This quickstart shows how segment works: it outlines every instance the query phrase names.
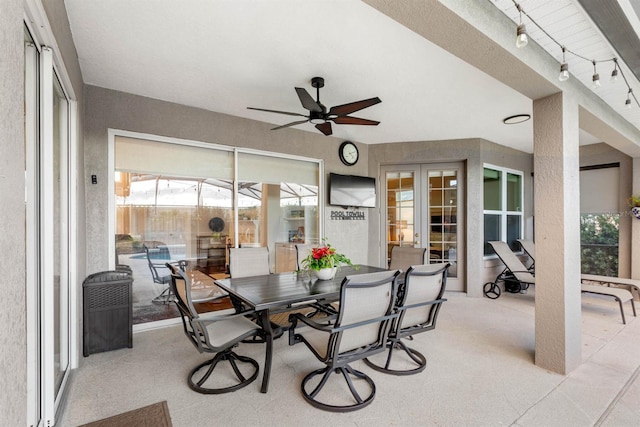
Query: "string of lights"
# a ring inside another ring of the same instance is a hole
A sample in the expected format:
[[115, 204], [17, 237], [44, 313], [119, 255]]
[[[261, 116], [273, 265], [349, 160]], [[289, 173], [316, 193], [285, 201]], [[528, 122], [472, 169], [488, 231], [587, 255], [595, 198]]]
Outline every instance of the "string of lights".
[[624, 105], [627, 109], [632, 107], [632, 98], [636, 105], [640, 107], [639, 103], [622, 69], [619, 65], [616, 57], [601, 59], [590, 59], [576, 52], [571, 50], [557, 40], [531, 17], [521, 6], [516, 0], [511, 0], [519, 13], [519, 23], [516, 30], [516, 48], [524, 48], [528, 43], [528, 36], [525, 23], [521, 20], [523, 15], [534, 25], [562, 50], [562, 62], [560, 68], [559, 81], [563, 82], [568, 80], [570, 76], [569, 69], [569, 65], [566, 59], [566, 52], [579, 59], [593, 63], [592, 89], [596, 89], [601, 86], [600, 76], [597, 70], [597, 65], [602, 63], [613, 62], [614, 67], [611, 73], [610, 82], [613, 83], [617, 81], [620, 74], [627, 88], [627, 97]]

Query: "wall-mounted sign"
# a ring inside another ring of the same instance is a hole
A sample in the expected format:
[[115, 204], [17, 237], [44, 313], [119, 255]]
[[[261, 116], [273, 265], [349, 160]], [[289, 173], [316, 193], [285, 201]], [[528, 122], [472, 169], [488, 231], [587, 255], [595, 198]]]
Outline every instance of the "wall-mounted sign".
[[365, 211], [344, 211], [346, 210], [340, 211], [334, 210], [330, 212], [330, 220], [365, 220]]

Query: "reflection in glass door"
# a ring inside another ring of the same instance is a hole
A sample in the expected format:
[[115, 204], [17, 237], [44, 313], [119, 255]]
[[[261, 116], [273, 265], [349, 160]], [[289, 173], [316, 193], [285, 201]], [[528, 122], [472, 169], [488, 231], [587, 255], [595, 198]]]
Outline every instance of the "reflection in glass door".
[[448, 164], [396, 165], [383, 167], [381, 171], [385, 187], [385, 197], [386, 223], [383, 233], [386, 250], [383, 261], [388, 266], [392, 246], [423, 247], [427, 249], [428, 263], [450, 263], [449, 278], [447, 285], [448, 290], [464, 290], [462, 273], [463, 249], [461, 234], [464, 229], [463, 222], [463, 163]]
[[412, 170], [401, 171], [397, 170], [387, 171], [385, 176], [386, 188], [386, 200], [387, 208], [386, 223], [387, 221], [386, 232], [387, 249], [386, 256], [386, 266], [389, 266], [391, 251], [394, 246], [400, 246], [419, 247], [418, 235], [414, 236], [416, 215], [415, 214], [416, 206], [420, 205], [419, 201], [416, 201], [416, 195], [421, 194], [414, 188], [418, 184], [415, 179], [416, 171]]
[[69, 314], [68, 247], [68, 231], [67, 226], [68, 204], [66, 188], [68, 184], [66, 176], [68, 149], [68, 103], [65, 95], [57, 78], [53, 77], [53, 97], [52, 101], [53, 113], [53, 156], [51, 160], [53, 164], [53, 209], [51, 213], [53, 217], [53, 241], [54, 245], [53, 260], [53, 275], [46, 286], [54, 286], [54, 306], [53, 310], [54, 320], [54, 376], [56, 400], [58, 399], [63, 380], [69, 368]]
[[451, 265], [447, 274], [453, 283], [458, 277], [458, 221], [460, 217], [458, 213], [458, 194], [460, 181], [458, 177], [458, 169], [431, 169], [435, 166], [426, 165], [427, 170], [423, 172], [428, 180], [428, 203], [424, 207], [427, 211], [426, 229], [423, 234], [427, 239], [430, 263], [449, 262]]

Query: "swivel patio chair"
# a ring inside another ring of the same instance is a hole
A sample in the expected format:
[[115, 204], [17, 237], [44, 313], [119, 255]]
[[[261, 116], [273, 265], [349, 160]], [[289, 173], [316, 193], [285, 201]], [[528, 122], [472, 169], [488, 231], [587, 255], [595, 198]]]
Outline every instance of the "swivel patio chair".
[[[171, 268], [169, 268], [167, 263], [161, 262], [153, 262], [149, 248], [146, 244], [142, 244], [143, 248], [145, 252], [148, 263], [148, 265], [152, 275], [153, 282], [159, 284], [166, 285], [161, 294], [152, 299], [152, 303], [163, 305], [170, 304], [173, 300], [173, 294], [169, 285], [171, 281]], [[184, 271], [187, 265], [187, 261], [181, 260], [169, 263], [179, 268]], [[169, 270], [169, 274], [161, 275], [160, 271], [164, 273], [165, 269]]]
[[[402, 340], [409, 339], [417, 334], [435, 329], [437, 317], [441, 307], [442, 303], [446, 301], [443, 297], [445, 289], [448, 269], [450, 264], [411, 265], [406, 273], [404, 286], [398, 298], [397, 310], [400, 316], [394, 321], [387, 345], [388, 352], [385, 359], [365, 357], [364, 362], [373, 369], [385, 373], [396, 375], [409, 375], [421, 372], [426, 368], [426, 357], [416, 350], [408, 347]], [[395, 350], [403, 350], [410, 359], [400, 358], [392, 365], [392, 357]]]
[[302, 261], [308, 256], [311, 249], [318, 247], [318, 245], [308, 244], [295, 244], [296, 252], [296, 266], [298, 271], [302, 271], [303, 269]]
[[144, 243], [142, 246], [145, 252], [148, 263], [148, 265], [152, 275], [153, 282], [159, 284], [166, 286], [159, 295], [152, 299], [153, 304], [170, 304], [173, 298], [171, 292], [170, 281], [171, 283], [171, 274], [160, 274], [166, 272], [167, 268], [164, 263], [160, 262], [156, 263], [152, 260], [148, 246]]
[[424, 259], [426, 251], [426, 248], [418, 248], [406, 246], [394, 246], [391, 251], [389, 269], [392, 270], [399, 269], [406, 272], [411, 265], [420, 265], [424, 264]]
[[498, 241], [490, 241], [489, 243], [505, 267], [498, 275], [494, 281], [485, 283], [483, 287], [483, 294], [490, 299], [496, 299], [500, 297], [501, 293], [500, 283], [503, 283], [505, 292], [516, 293], [526, 293], [529, 286], [535, 284], [535, 277], [512, 251], [506, 242]]
[[264, 275], [270, 274], [269, 253], [268, 248], [264, 247], [245, 247], [243, 248], [230, 248], [229, 253], [229, 269], [231, 278], [237, 278]]
[[[373, 401], [376, 389], [375, 384], [369, 376], [351, 367], [350, 363], [385, 351], [391, 321], [399, 315], [393, 311], [396, 294], [396, 281], [400, 271], [396, 270], [349, 276], [345, 277], [341, 286], [341, 300], [339, 312], [333, 324], [318, 323], [299, 313], [292, 314], [290, 318], [292, 325], [289, 331], [289, 344], [293, 345], [302, 342], [306, 345], [318, 360], [326, 364], [324, 368], [313, 371], [304, 377], [301, 386], [303, 396], [313, 407], [334, 412], [346, 412], [363, 408]], [[333, 375], [339, 373], [345, 379], [350, 392], [349, 403], [337, 402], [339, 397], [334, 389], [319, 396]], [[319, 381], [309, 392], [307, 388], [317, 376], [321, 376]], [[363, 391], [369, 393], [361, 397]], [[351, 396], [356, 402], [351, 404]], [[355, 387], [356, 380], [359, 386]]]
[[[181, 315], [185, 335], [200, 353], [216, 353], [213, 358], [202, 363], [192, 369], [188, 376], [188, 385], [194, 391], [205, 394], [219, 394], [235, 391], [248, 385], [256, 379], [259, 371], [259, 365], [254, 359], [237, 354], [232, 350], [243, 340], [258, 336], [264, 338], [263, 331], [257, 324], [246, 318], [251, 312], [234, 309], [221, 310], [201, 315], [195, 309], [191, 294], [191, 283], [188, 275], [178, 269], [171, 277], [171, 287], [175, 296], [174, 300]], [[231, 380], [231, 371], [225, 373], [226, 375], [211, 379], [213, 372], [224, 361], [229, 362], [235, 378]], [[209, 386], [209, 382], [217, 383]]]

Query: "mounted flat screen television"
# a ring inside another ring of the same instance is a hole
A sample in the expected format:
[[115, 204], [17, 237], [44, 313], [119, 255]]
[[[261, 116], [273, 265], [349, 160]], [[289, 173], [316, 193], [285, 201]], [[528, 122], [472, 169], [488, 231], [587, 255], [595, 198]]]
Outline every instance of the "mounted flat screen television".
[[375, 178], [361, 176], [345, 175], [330, 173], [329, 178], [329, 205], [348, 207], [376, 207], [376, 185]]

